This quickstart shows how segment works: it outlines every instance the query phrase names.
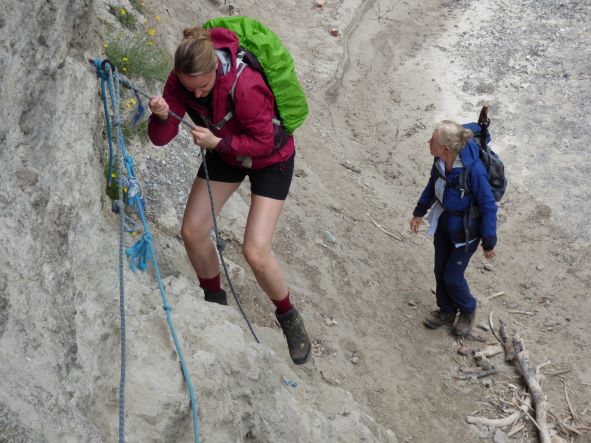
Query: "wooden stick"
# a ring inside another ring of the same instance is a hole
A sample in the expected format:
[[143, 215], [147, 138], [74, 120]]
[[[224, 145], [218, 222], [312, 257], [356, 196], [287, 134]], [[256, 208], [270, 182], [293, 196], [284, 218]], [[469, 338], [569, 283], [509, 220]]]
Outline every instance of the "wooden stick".
[[577, 421], [579, 418], [579, 416], [572, 406], [569, 395], [568, 390], [567, 382], [564, 382], [564, 387], [567, 404], [571, 415], [573, 419], [573, 420]]
[[391, 237], [396, 239], [397, 240], [402, 242], [403, 240], [402, 238], [393, 234], [386, 230], [383, 226], [378, 223], [367, 213], [366, 215], [368, 216], [375, 226]]
[[582, 432], [578, 429], [583, 429], [583, 430], [588, 429], [590, 428], [576, 428], [571, 426], [564, 423], [562, 424], [565, 429], [566, 430], [570, 433], [573, 434], [582, 435]]
[[538, 365], [537, 365], [535, 373], [537, 374], [539, 373], [541, 368], [550, 364], [551, 364], [551, 360], [547, 360], [547, 361]]
[[506, 435], [510, 438], [519, 432], [524, 428], [524, 425], [522, 424], [520, 424], [517, 426]]
[[523, 406], [518, 406], [518, 410], [512, 414], [506, 417], [498, 419], [489, 419], [484, 417], [480, 417], [470, 416], [466, 417], [466, 421], [471, 424], [479, 424], [494, 427], [502, 427], [510, 425], [516, 422], [520, 417], [522, 412], [526, 411], [530, 406], [530, 400], [528, 396], [523, 402]]
[[512, 342], [516, 357], [517, 365], [525, 381], [532, 398], [533, 403], [535, 407], [536, 416], [536, 420], [531, 419], [536, 425], [541, 443], [551, 443], [551, 439], [546, 419], [547, 415], [548, 407], [546, 396], [542, 390], [539, 381], [543, 378], [543, 374], [535, 374], [530, 365], [530, 360], [528, 351], [526, 350], [522, 339], [516, 334]]
[[499, 319], [500, 325], [499, 329], [499, 333], [503, 347], [505, 351], [505, 362], [509, 362], [513, 361], [515, 357], [515, 353], [512, 344], [509, 339], [507, 333], [506, 323], [501, 319]]
[[478, 424], [493, 427], [502, 427], [507, 426], [513, 424], [517, 420], [518, 420], [521, 414], [521, 411], [516, 411], [516, 412], [506, 417], [498, 419], [490, 419], [483, 417], [466, 416], [466, 421], [470, 424]]
[[523, 315], [532, 316], [534, 315], [534, 313], [529, 311], [513, 310], [507, 310], [508, 313], [519, 314]]
[[495, 298], [501, 296], [505, 295], [505, 292], [501, 291], [502, 292], [498, 292], [487, 297], [487, 300], [490, 300]]
[[[494, 368], [491, 369], [483, 371], [482, 370], [477, 372], [476, 371], [472, 372], [468, 372], [462, 371], [462, 372], [470, 374], [471, 375], [463, 376], [455, 376], [454, 378], [458, 380], [468, 380], [472, 378], [472, 377], [476, 377], [477, 379], [485, 377], [496, 374], [497, 370]], [[462, 368], [459, 369], [462, 370]]]
[[499, 343], [503, 344], [502, 343], [501, 339], [500, 339], [495, 330], [492, 315], [492, 311], [490, 311], [489, 316], [489, 326], [491, 331]]
[[565, 369], [565, 370], [554, 372], [548, 372], [543, 375], [545, 375], [556, 376], [564, 374], [572, 371], [572, 369]]

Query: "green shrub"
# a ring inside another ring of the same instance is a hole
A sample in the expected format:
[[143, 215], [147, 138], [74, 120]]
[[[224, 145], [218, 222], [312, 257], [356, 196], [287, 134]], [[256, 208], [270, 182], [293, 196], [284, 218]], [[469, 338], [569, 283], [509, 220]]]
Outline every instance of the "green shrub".
[[164, 82], [167, 78], [172, 66], [172, 58], [169, 54], [146, 35], [139, 35], [127, 36], [120, 34], [109, 40], [105, 46], [105, 50], [107, 57], [111, 63], [117, 67], [119, 71], [130, 77], [140, 77], [149, 82], [159, 81]]
[[140, 0], [130, 0], [131, 5], [135, 8], [138, 12], [143, 13], [145, 8], [145, 4], [144, 1]]
[[130, 12], [124, 8], [114, 4], [110, 4], [108, 7], [109, 12], [116, 17], [122, 25], [131, 30], [135, 30], [136, 24], [136, 17]]

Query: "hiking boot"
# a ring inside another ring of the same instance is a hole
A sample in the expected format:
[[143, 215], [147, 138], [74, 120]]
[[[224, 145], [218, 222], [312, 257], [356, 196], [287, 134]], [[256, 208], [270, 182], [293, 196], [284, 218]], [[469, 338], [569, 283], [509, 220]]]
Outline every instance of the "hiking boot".
[[431, 329], [437, 329], [443, 326], [452, 326], [454, 322], [456, 316], [456, 312], [445, 312], [441, 310], [437, 310], [431, 312], [429, 316], [425, 317], [424, 322], [425, 326]]
[[307, 362], [311, 354], [311, 343], [304, 326], [303, 319], [294, 306], [292, 309], [285, 313], [281, 314], [276, 313], [276, 317], [281, 327], [286, 338], [291, 359], [297, 366]]
[[204, 289], [205, 297], [205, 301], [210, 302], [217, 303], [221, 305], [227, 305], [227, 299], [226, 292], [222, 289], [219, 291], [211, 292], [207, 290]]
[[455, 335], [461, 336], [465, 336], [469, 334], [473, 326], [476, 315], [475, 311], [471, 313], [460, 312], [459, 318], [457, 323], [455, 326], [453, 331]]

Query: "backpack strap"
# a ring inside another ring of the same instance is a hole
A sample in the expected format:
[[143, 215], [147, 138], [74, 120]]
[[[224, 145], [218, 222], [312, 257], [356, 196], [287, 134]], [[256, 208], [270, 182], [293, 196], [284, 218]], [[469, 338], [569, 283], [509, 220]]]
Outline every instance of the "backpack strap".
[[[471, 170], [471, 166], [465, 167], [463, 172], [460, 176], [458, 185], [449, 181], [434, 164], [433, 166], [439, 178], [441, 178], [446, 181], [446, 184], [453, 188], [461, 192], [461, 199], [466, 195], [472, 195], [469, 185], [469, 175]], [[469, 245], [469, 236], [470, 229], [469, 221], [479, 217], [478, 207], [474, 203], [473, 199], [472, 199], [468, 210], [455, 214], [463, 216], [465, 239], [465, 251], [468, 251]]]
[[[255, 64], [254, 69], [259, 69], [258, 62], [254, 57], [244, 49], [240, 49], [237, 55], [236, 62], [236, 77], [231, 87], [229, 94], [233, 106], [235, 104], [235, 90], [240, 76], [246, 67], [250, 64]], [[282, 121], [277, 116], [277, 109], [276, 112], [276, 116], [273, 117], [272, 122], [275, 128], [274, 133], [275, 144], [274, 148], [279, 149], [285, 144], [287, 137]], [[234, 117], [234, 109], [232, 107], [220, 121], [210, 126], [213, 129], [219, 131]]]
[[470, 171], [470, 167], [464, 169], [464, 171], [460, 177], [458, 184], [451, 182], [437, 167], [435, 163], [433, 166], [438, 177], [443, 179], [446, 183], [446, 184], [460, 192], [462, 199], [465, 195], [469, 195], [471, 194], [469, 190], [468, 184], [468, 180], [467, 178]]
[[[245, 68], [246, 64], [243, 60], [245, 54], [246, 53], [242, 50], [238, 52], [236, 62], [236, 76], [229, 93], [232, 103], [236, 102], [235, 101], [235, 91], [238, 80]], [[234, 115], [233, 107], [223, 118], [214, 125], [212, 125], [212, 128], [219, 131], [224, 127], [227, 122], [231, 120]]]

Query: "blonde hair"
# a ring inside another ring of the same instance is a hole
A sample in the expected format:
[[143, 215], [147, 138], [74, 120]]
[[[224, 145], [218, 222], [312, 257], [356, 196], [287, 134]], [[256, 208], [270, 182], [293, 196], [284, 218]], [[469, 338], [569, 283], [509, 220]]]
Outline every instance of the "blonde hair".
[[435, 125], [439, 135], [439, 144], [446, 146], [455, 153], [457, 153], [466, 145], [467, 141], [474, 136], [472, 131], [463, 127], [463, 126], [451, 120], [445, 120]]
[[206, 30], [200, 27], [187, 28], [182, 31], [183, 39], [176, 50], [174, 60], [174, 69], [175, 73], [179, 74], [198, 75], [211, 72], [216, 69], [217, 58], [214, 49], [213, 43], [209, 34]]

